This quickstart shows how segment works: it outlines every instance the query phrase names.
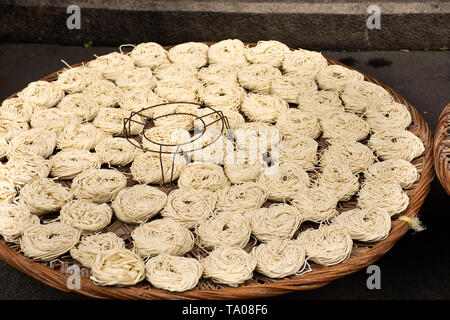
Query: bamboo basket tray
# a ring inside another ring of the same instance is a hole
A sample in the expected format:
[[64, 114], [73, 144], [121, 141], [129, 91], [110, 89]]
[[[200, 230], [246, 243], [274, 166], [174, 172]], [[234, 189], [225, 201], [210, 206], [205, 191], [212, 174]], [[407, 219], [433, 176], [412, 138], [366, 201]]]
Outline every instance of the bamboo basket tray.
[[[327, 267], [311, 264], [312, 271], [300, 276], [292, 276], [277, 280], [263, 276], [255, 272], [254, 277], [243, 284], [235, 288], [225, 285], [216, 284], [209, 280], [201, 279], [195, 288], [186, 292], [178, 293], [152, 288], [147, 281], [140, 282], [136, 286], [126, 287], [104, 287], [95, 285], [89, 278], [90, 270], [86, 268], [81, 268], [81, 289], [68, 290], [67, 281], [71, 274], [67, 273], [68, 267], [77, 262], [67, 255], [54, 262], [42, 262], [27, 258], [19, 250], [19, 246], [0, 240], [0, 258], [15, 268], [52, 287], [66, 292], [71, 291], [95, 298], [130, 299], [241, 299], [260, 298], [280, 295], [301, 290], [309, 290], [319, 288], [337, 279], [362, 269], [372, 264], [387, 252], [408, 231], [408, 223], [397, 219], [393, 216], [391, 232], [385, 240], [370, 244], [354, 242], [353, 250], [349, 259], [342, 263]], [[365, 75], [365, 79], [381, 86], [388, 90], [395, 100], [407, 106], [412, 116], [412, 122], [408, 129], [422, 140], [425, 146], [425, 152], [413, 162], [421, 176], [407, 192], [410, 199], [409, 207], [401, 214], [412, 218], [417, 215], [429, 191], [434, 174], [433, 167], [433, 138], [428, 126], [419, 112], [401, 96], [393, 90], [370, 76]], [[104, 230], [114, 232], [125, 240], [128, 248], [132, 246], [130, 235], [135, 226], [115, 220]], [[339, 206], [338, 211], [347, 210], [355, 207], [357, 201], [353, 199]], [[204, 252], [195, 246], [187, 256], [199, 258], [205, 256]], [[40, 80], [55, 81], [60, 70], [45, 77]], [[328, 59], [329, 64], [337, 64], [350, 68], [339, 62]], [[170, 188], [160, 187], [167, 192]]]
[[450, 196], [450, 102], [444, 109], [440, 115], [437, 127], [435, 134], [434, 143], [434, 161], [435, 169], [437, 176], [445, 190]]

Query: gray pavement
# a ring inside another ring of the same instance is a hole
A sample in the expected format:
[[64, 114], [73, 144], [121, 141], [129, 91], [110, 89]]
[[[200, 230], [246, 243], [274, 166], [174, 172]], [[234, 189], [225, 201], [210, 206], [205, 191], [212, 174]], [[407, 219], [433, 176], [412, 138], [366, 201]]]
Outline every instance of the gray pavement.
[[[79, 45], [92, 40], [96, 45], [115, 45], [153, 41], [174, 44], [189, 41], [215, 41], [227, 38], [238, 38], [250, 43], [262, 39], [277, 39], [293, 47], [301, 47], [321, 49], [371, 49], [384, 50], [407, 49], [423, 50], [424, 48], [437, 49], [450, 44], [450, 1], [423, 1], [403, 0], [375, 1], [381, 7], [381, 29], [370, 30], [365, 26], [368, 17], [367, 9], [371, 1], [344, 0], [270, 1], [254, 0], [218, 1], [210, 0], [206, 1], [86, 0], [3, 0], [0, 4], [0, 38], [7, 42], [28, 42]], [[81, 7], [81, 30], [68, 30], [66, 26], [67, 6], [75, 3]]]
[[[416, 234], [409, 232], [384, 256], [376, 262], [382, 273], [382, 290], [368, 290], [366, 286], [367, 274], [364, 270], [338, 280], [320, 289], [312, 291], [295, 293], [279, 297], [278, 299], [430, 299], [450, 299], [450, 274], [450, 252], [447, 247], [450, 242], [448, 206], [449, 198], [436, 179], [432, 184], [431, 191], [419, 215], [428, 229]], [[356, 52], [324, 51], [323, 54], [331, 58], [338, 59], [374, 77], [388, 85], [401, 94], [420, 111], [434, 132], [438, 116], [443, 108], [450, 100], [450, 52], [422, 51], [405, 52], [393, 51]], [[61, 58], [71, 64], [91, 59], [94, 53], [100, 55], [117, 49], [109, 47], [94, 47], [88, 48], [68, 46], [28, 44], [14, 44], [2, 43], [0, 47], [0, 101], [24, 87], [29, 83], [63, 67]], [[64, 293], [48, 287], [16, 270], [0, 260], [0, 299], [84, 299], [84, 297], [73, 293]]]

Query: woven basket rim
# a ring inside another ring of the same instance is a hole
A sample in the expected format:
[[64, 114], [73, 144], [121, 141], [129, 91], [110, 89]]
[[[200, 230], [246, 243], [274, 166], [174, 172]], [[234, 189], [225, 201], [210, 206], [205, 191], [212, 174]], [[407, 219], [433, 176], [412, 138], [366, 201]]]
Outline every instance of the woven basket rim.
[[450, 103], [448, 103], [440, 115], [436, 129], [435, 133], [433, 150], [434, 152], [434, 159], [435, 171], [438, 178], [441, 184], [448, 194], [450, 195]]
[[[8, 246], [4, 240], [0, 240], [0, 258], [15, 268], [45, 284], [62, 291], [69, 292], [75, 292], [95, 298], [133, 299], [241, 299], [260, 298], [280, 295], [301, 290], [309, 290], [321, 287], [337, 279], [360, 270], [372, 264], [387, 252], [408, 231], [408, 222], [393, 219], [391, 230], [387, 238], [376, 243], [363, 253], [351, 257], [347, 261], [333, 266], [320, 268], [319, 270], [296, 277], [277, 280], [271, 283], [244, 285], [234, 288], [206, 289], [192, 290], [179, 293], [162, 290], [133, 287], [105, 287], [94, 285], [92, 281], [87, 278], [81, 277], [81, 288], [69, 290], [67, 284], [67, 279], [71, 275], [54, 269], [28, 258]], [[367, 81], [373, 82], [385, 88], [399, 102], [407, 106], [411, 114], [415, 126], [410, 130], [415, 130], [425, 146], [425, 153], [416, 159], [418, 169], [422, 170], [419, 179], [408, 192], [410, 199], [409, 207], [401, 214], [411, 218], [416, 216], [428, 193], [434, 176], [433, 163], [433, 139], [429, 128], [419, 111], [410, 104], [400, 95], [391, 88], [372, 77], [361, 72]], [[63, 72], [63, 68], [40, 79], [46, 81], [56, 78], [58, 73]], [[355, 69], [335, 60], [327, 58], [329, 64], [337, 64], [355, 71]], [[86, 62], [73, 64], [72, 67], [79, 66]], [[210, 45], [216, 42], [203, 42]], [[250, 46], [254, 46], [254, 43], [245, 43]], [[169, 49], [174, 46], [166, 46], [165, 49]]]

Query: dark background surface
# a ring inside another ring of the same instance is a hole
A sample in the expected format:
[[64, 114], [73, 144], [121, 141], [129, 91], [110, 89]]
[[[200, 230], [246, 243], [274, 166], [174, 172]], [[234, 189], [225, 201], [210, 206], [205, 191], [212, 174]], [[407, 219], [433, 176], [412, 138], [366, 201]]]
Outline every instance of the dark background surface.
[[[450, 231], [449, 198], [436, 178], [432, 184], [430, 192], [419, 214], [427, 229], [419, 233], [409, 232], [384, 256], [375, 263], [381, 268], [381, 290], [368, 290], [366, 284], [368, 275], [365, 269], [335, 281], [324, 287], [313, 291], [299, 292], [278, 297], [274, 299], [299, 299], [303, 300], [322, 299], [450, 299]], [[324, 55], [341, 61], [376, 78], [391, 87], [402, 95], [420, 111], [434, 133], [438, 117], [443, 108], [450, 100], [450, 60], [448, 52], [424, 51], [409, 52], [389, 51], [357, 52], [335, 52], [324, 51]], [[70, 64], [92, 59], [94, 53], [98, 55], [113, 51], [117, 48], [96, 47], [90, 48], [49, 45], [2, 43], [0, 47], [0, 101], [23, 88], [29, 83], [64, 67], [61, 58]], [[41, 283], [0, 261], [0, 299], [88, 299], [82, 295], [60, 292]]]

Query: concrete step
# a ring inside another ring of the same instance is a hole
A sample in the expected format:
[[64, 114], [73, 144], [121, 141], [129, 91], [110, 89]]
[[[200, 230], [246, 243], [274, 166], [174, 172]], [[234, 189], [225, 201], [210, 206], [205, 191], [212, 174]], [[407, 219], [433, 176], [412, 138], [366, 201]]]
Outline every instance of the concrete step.
[[[255, 42], [262, 39], [275, 39], [285, 43], [292, 47], [301, 47], [319, 50], [324, 49], [369, 49], [373, 50], [424, 49], [437, 50], [450, 44], [450, 2], [431, 0], [403, 0], [377, 1], [380, 11], [380, 29], [368, 29], [366, 22], [373, 12], [366, 12], [371, 2], [352, 0], [285, 0], [274, 2], [259, 0], [238, 0], [228, 1], [204, 0], [200, 1], [90, 0], [67, 1], [59, 0], [1, 0], [0, 7], [0, 38], [3, 42], [22, 42], [55, 43], [69, 45], [82, 45], [91, 41], [95, 45], [110, 45], [115, 46], [126, 43], [136, 43], [152, 41], [167, 45], [191, 41], [216, 41], [228, 38], [238, 38], [247, 42]], [[80, 7], [80, 29], [68, 30], [66, 23], [68, 18], [67, 7], [73, 3]]]

